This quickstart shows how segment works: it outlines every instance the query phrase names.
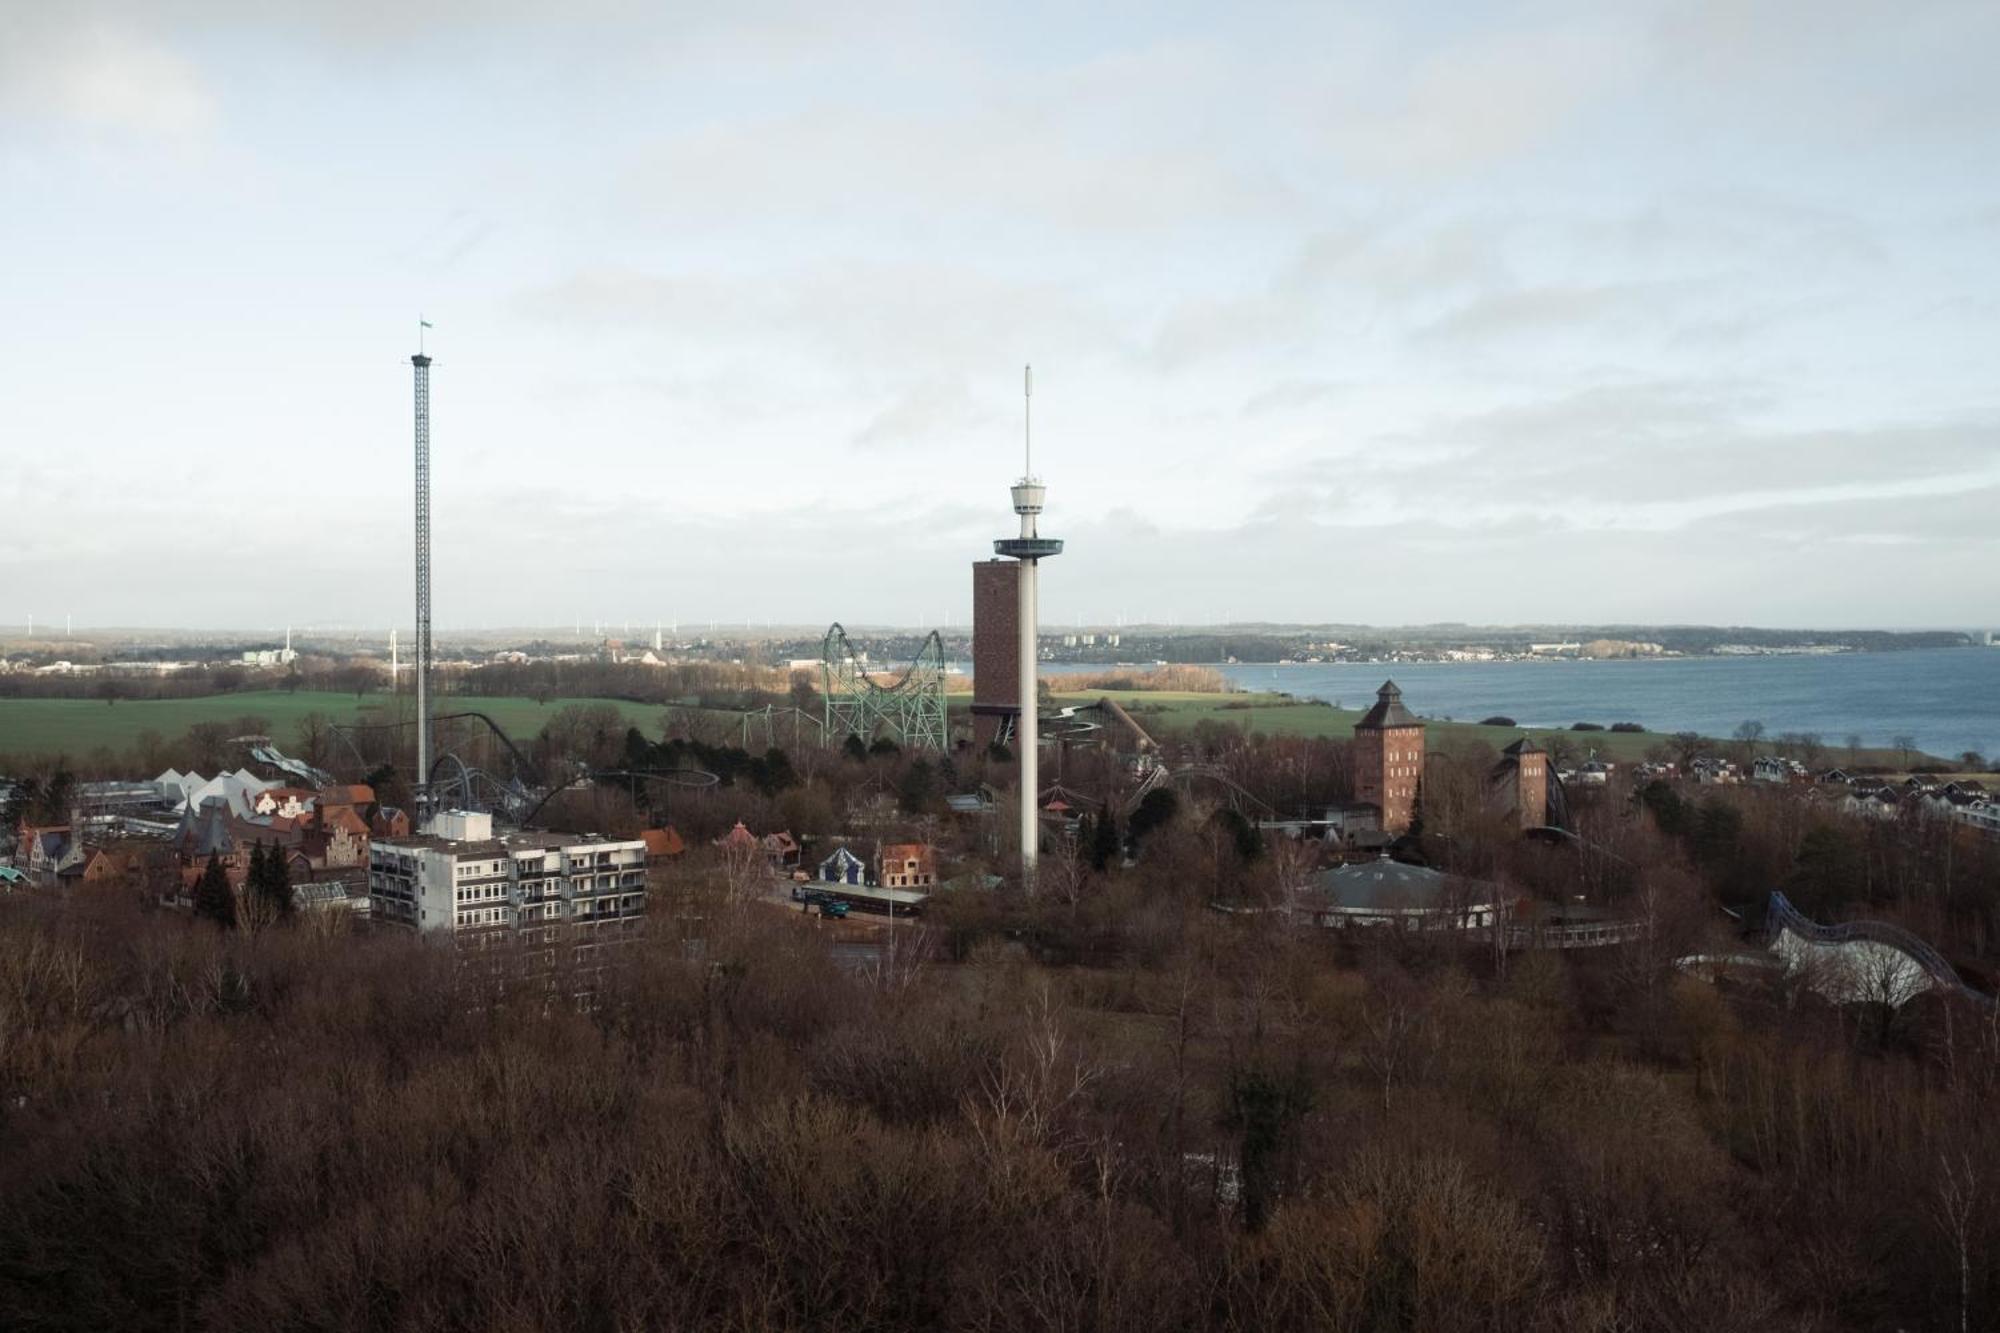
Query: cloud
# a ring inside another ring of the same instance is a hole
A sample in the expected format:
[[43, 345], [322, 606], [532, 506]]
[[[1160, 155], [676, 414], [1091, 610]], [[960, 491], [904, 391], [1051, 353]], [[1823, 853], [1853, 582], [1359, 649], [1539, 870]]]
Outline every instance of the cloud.
[[817, 104], [793, 113], [708, 123], [665, 137], [643, 154], [621, 184], [627, 204], [680, 224], [735, 225], [745, 218], [830, 220], [849, 216], [892, 217], [919, 234], [958, 218], [1011, 228], [1030, 222], [1121, 233], [1183, 227], [1219, 218], [1260, 216], [1289, 207], [1293, 196], [1283, 184], [1197, 135], [1129, 137], [1089, 115], [1077, 119], [1061, 94], [1046, 104], [1014, 94], [963, 106], [901, 114], [840, 103]]
[[877, 413], [854, 435], [852, 443], [863, 450], [917, 446], [943, 447], [991, 432], [998, 421], [997, 413], [974, 401], [962, 380], [928, 380], [898, 391], [890, 404]]
[[1584, 110], [1621, 86], [1638, 62], [1641, 52], [1630, 34], [1573, 19], [1555, 28], [1487, 34], [1421, 55], [1387, 88], [1380, 81], [1362, 80], [1349, 96], [1328, 99], [1325, 135], [1337, 153], [1357, 170], [1392, 176], [1430, 174], [1485, 166], [1537, 148], [1580, 118]]
[[1421, 329], [1418, 336], [1469, 342], [1516, 341], [1522, 336], [1553, 332], [1566, 333], [1599, 332], [1607, 325], [1627, 332], [1658, 328], [1668, 323], [1671, 312], [1690, 292], [1686, 284], [1662, 282], [1519, 287], [1480, 296]]
[[[1499, 11], [1271, 7], [1005, 16], [968, 6], [655, 5], [629, 0], [82, 0], [5, 6], [0, 22], [0, 172], [28, 165], [33, 206], [10, 219], [9, 425], [64, 443], [33, 478], [0, 472], [21, 531], [0, 556], [0, 582], [179, 608], [283, 602], [287, 586], [189, 586], [158, 553], [190, 549], [184, 504], [221, 456], [257, 457], [263, 489], [292, 496], [286, 538], [360, 563], [312, 594], [384, 609], [404, 605], [405, 488], [407, 405], [400, 341], [419, 307], [439, 322], [440, 525], [455, 617], [521, 620], [515, 601], [659, 600], [701, 613], [881, 619], [964, 602], [964, 566], [1010, 523], [1000, 491], [1018, 459], [1019, 363], [1037, 363], [1036, 443], [1071, 551], [1049, 574], [1052, 599], [1174, 601], [1183, 620], [1249, 611], [1298, 619], [1634, 613], [1798, 619], [1804, 598], [1900, 617], [1914, 604], [1873, 562], [1968, 608], [1992, 592], [1959, 491], [1989, 492], [1995, 409], [1979, 357], [2000, 304], [1990, 250], [1993, 6], [1654, 2], [1637, 9], [1560, 3]], [[270, 541], [254, 519], [218, 515], [195, 544]], [[189, 142], [195, 171], [133, 171], [138, 154]], [[826, 566], [829, 524], [870, 550], [862, 569]], [[1810, 561], [1868, 559], [1869, 585]], [[423, 123], [421, 157], [387, 149]], [[1796, 586], [1763, 579], [1767, 548]]]
[[1120, 336], [1113, 316], [1076, 284], [1041, 278], [1015, 279], [978, 269], [915, 260], [814, 264], [734, 274], [717, 269], [664, 272], [619, 268], [586, 269], [519, 294], [515, 308], [529, 319], [587, 328], [640, 330], [664, 339], [700, 345], [710, 351], [760, 358], [777, 350], [808, 357], [821, 369], [875, 375], [916, 369], [965, 372], [1026, 350], [1053, 356], [1098, 356]]
[[[1439, 416], [1415, 427], [1345, 442], [1340, 452], [1264, 478], [1268, 496], [1254, 510], [1259, 519], [1297, 517], [1373, 530], [1421, 521], [1449, 542], [1453, 533], [1486, 532], [1523, 520], [1600, 533], [1688, 533], [1742, 514], [1778, 523], [1808, 513], [1843, 514], [1838, 532], [1886, 540], [1904, 522], [1916, 537], [1936, 531], [1920, 516], [1926, 506], [1961, 506], [1959, 497], [2000, 483], [2000, 424], [1987, 419], [1843, 429], [1785, 430], [1762, 424], [1773, 404], [1771, 387], [1754, 381], [1607, 382], [1562, 395], [1459, 416]], [[1864, 525], [1854, 518], [1872, 505], [1880, 508]]]
[[1249, 417], [1321, 407], [1339, 400], [1352, 386], [1335, 380], [1290, 378], [1278, 381], [1256, 391], [1245, 401], [1241, 410], [1244, 416]]
[[1899, 493], [1788, 500], [1731, 509], [1690, 523], [1690, 531], [1703, 539], [1754, 541], [1765, 545], [1780, 544], [1825, 551], [1841, 560], [1866, 559], [1865, 548], [1896, 547], [1918, 548], [1940, 561], [1992, 564], [2000, 553], [2000, 527], [1993, 518], [2000, 510], [2000, 471], [1985, 469], [1985, 484], [1979, 484], [1978, 474], [1909, 484]]
[[133, 27], [105, 22], [71, 26], [19, 16], [0, 25], [0, 122], [46, 120], [104, 133], [151, 139], [188, 140], [208, 133], [219, 119], [219, 100], [195, 64], [175, 49]]
[[1176, 371], [1206, 359], [1254, 354], [1268, 348], [1300, 345], [1322, 339], [1330, 329], [1393, 333], [1425, 311], [1509, 280], [1500, 240], [1504, 226], [1458, 217], [1438, 221], [1397, 213], [1385, 213], [1321, 228], [1304, 237], [1261, 286], [1223, 296], [1187, 300], [1170, 307], [1158, 322], [1148, 353], [1159, 367]]

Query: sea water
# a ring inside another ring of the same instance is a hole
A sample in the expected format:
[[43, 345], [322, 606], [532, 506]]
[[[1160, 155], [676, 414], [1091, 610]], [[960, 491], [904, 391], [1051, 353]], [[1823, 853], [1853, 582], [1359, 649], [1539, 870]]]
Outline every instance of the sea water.
[[1902, 736], [1926, 753], [1954, 758], [1969, 748], [1990, 756], [2000, 753], [2000, 648], [1968, 647], [1885, 652], [1588, 661], [1568, 659], [1479, 663], [1361, 663], [1223, 666], [1216, 668], [1244, 690], [1274, 690], [1354, 708], [1368, 707], [1383, 680], [1393, 678], [1402, 689], [1406, 706], [1427, 717], [1472, 722], [1503, 715], [1523, 726], [1565, 727], [1575, 722], [1636, 722], [1657, 734], [1685, 730], [1727, 738], [1745, 721], [1762, 722], [1767, 737], [1789, 732], [1816, 733], [1830, 747], [1844, 746], [1853, 734], [1867, 747], [1889, 747]]

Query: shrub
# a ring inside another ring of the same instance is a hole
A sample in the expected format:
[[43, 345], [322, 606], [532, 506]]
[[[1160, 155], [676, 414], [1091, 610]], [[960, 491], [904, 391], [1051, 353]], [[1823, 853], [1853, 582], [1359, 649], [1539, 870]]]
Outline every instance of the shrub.
[[1188, 665], [1167, 665], [1144, 670], [1121, 669], [1064, 674], [1045, 678], [1050, 690], [1057, 693], [1094, 689], [1129, 691], [1150, 691], [1220, 693], [1232, 692], [1234, 688], [1221, 672], [1211, 667]]

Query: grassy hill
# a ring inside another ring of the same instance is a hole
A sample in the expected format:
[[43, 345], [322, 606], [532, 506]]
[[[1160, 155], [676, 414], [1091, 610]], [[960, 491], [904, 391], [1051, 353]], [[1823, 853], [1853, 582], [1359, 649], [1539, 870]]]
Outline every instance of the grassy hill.
[[[271, 735], [282, 750], [291, 742], [298, 720], [315, 711], [340, 724], [361, 720], [362, 710], [386, 703], [386, 696], [304, 691], [260, 691], [171, 700], [130, 700], [109, 704], [99, 700], [43, 699], [0, 699], [0, 759], [13, 755], [65, 753], [80, 756], [102, 747], [121, 752], [133, 746], [139, 734], [150, 729], [171, 740], [199, 721], [228, 722], [251, 715], [269, 721]], [[665, 707], [610, 700], [559, 698], [542, 704], [529, 699], [449, 696], [437, 700], [439, 713], [473, 709], [488, 714], [516, 741], [531, 739], [557, 710], [572, 703], [609, 703], [650, 736], [656, 736]]]
[[[1096, 690], [1052, 697], [1060, 704], [1083, 704], [1100, 697], [1109, 697], [1124, 707], [1142, 726], [1188, 727], [1204, 719], [1241, 727], [1258, 734], [1345, 738], [1351, 736], [1363, 710], [1339, 709], [1324, 703], [1268, 693], [1192, 693]], [[1540, 743], [1556, 733], [1581, 750], [1595, 749], [1609, 759], [1634, 762], [1663, 737], [1650, 733], [1572, 732], [1565, 729], [1529, 729]], [[1491, 727], [1468, 723], [1430, 721], [1426, 728], [1432, 747], [1448, 747], [1459, 740], [1478, 739], [1498, 747], [1520, 737], [1523, 729]]]

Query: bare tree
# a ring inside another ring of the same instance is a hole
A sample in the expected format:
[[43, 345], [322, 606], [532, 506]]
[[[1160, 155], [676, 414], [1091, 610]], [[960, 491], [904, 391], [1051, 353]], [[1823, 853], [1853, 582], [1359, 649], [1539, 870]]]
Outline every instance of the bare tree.
[[1048, 854], [1040, 858], [1037, 867], [1035, 889], [1038, 894], [1045, 894], [1067, 905], [1074, 914], [1081, 902], [1090, 879], [1089, 863], [1078, 847], [1076, 836], [1065, 834], [1054, 839]]
[[1395, 994], [1377, 992], [1364, 1008], [1362, 1016], [1364, 1030], [1363, 1053], [1365, 1061], [1381, 1081], [1383, 1109], [1389, 1111], [1393, 1089], [1399, 1079], [1405, 1078], [1414, 1053], [1414, 1045], [1423, 1016], [1414, 998], [1397, 986]]
[[1959, 1324], [1961, 1333], [1969, 1333], [1970, 1321], [1972, 1250], [1979, 1199], [1979, 1179], [1976, 1167], [1969, 1152], [1955, 1154], [1940, 1152], [1939, 1173], [1934, 1185], [1929, 1211], [1932, 1219], [1946, 1239], [1957, 1265], [1959, 1282]]
[[331, 720], [323, 713], [315, 710], [308, 712], [299, 718], [295, 726], [295, 741], [301, 752], [300, 757], [307, 763], [316, 767], [325, 767], [330, 760], [333, 735]]
[[1269, 847], [1268, 858], [1272, 882], [1280, 905], [1289, 911], [1297, 905], [1297, 900], [1309, 883], [1317, 859], [1311, 843], [1305, 840], [1280, 837]]
[[928, 927], [920, 925], [897, 927], [892, 916], [874, 966], [868, 973], [878, 987], [885, 991], [900, 992], [910, 990], [923, 974], [933, 951], [932, 934]]
[[1733, 738], [1738, 744], [1741, 757], [1739, 761], [1743, 767], [1748, 768], [1757, 757], [1759, 743], [1765, 735], [1765, 725], [1760, 721], [1752, 719], [1741, 722], [1733, 733]]
[[763, 891], [769, 884], [771, 878], [769, 868], [760, 848], [749, 846], [730, 846], [723, 849], [721, 860], [721, 870], [729, 904], [733, 906], [745, 903]]
[[1046, 1147], [1059, 1147], [1068, 1113], [1078, 1104], [1086, 1090], [1100, 1079], [1104, 1070], [1086, 1059], [1069, 1033], [1048, 981], [1042, 981], [1029, 1001], [1022, 1034], [1014, 1050], [983, 1080], [980, 1095], [967, 1106], [968, 1116], [983, 1140], [990, 1141], [1011, 1129]]

